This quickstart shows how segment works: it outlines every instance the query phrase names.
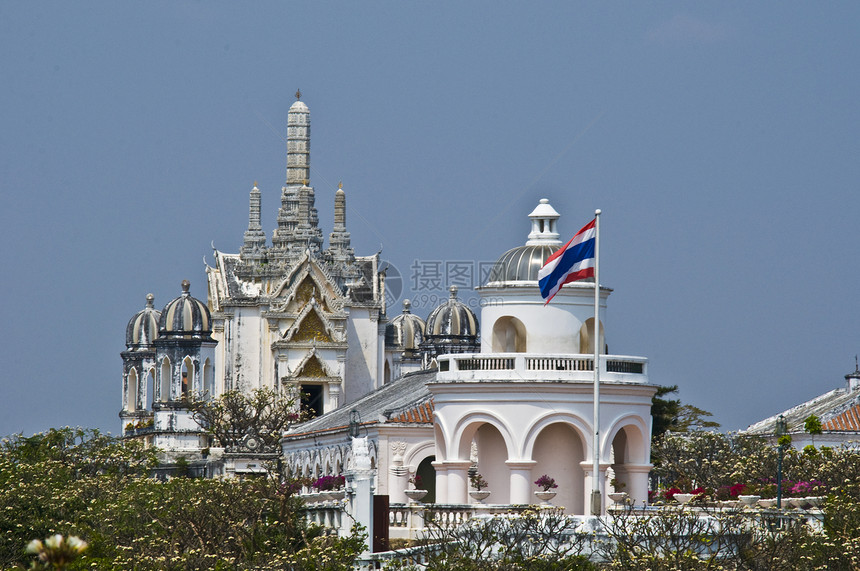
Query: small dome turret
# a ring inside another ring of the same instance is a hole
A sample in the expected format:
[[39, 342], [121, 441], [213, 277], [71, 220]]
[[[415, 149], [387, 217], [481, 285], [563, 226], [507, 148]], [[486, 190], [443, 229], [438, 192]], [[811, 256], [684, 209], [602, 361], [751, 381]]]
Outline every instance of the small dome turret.
[[183, 280], [182, 284], [182, 294], [167, 304], [161, 312], [159, 323], [159, 337], [209, 338], [212, 329], [211, 324], [211, 317], [208, 307], [204, 303], [190, 295], [190, 282]]
[[126, 345], [129, 350], [150, 349], [153, 345], [153, 343], [158, 337], [159, 322], [161, 314], [153, 305], [154, 299], [153, 293], [146, 294], [146, 307], [134, 315], [128, 323], [126, 333]]
[[537, 283], [539, 270], [550, 256], [562, 246], [557, 227], [557, 222], [560, 215], [549, 203], [548, 199], [543, 198], [529, 215], [531, 223], [531, 230], [525, 245], [511, 249], [501, 255], [490, 271], [487, 285], [508, 282], [533, 282]]
[[457, 286], [451, 286], [451, 296], [431, 313], [427, 320], [427, 327], [425, 331], [427, 341], [436, 344], [441, 343], [474, 343], [478, 337], [478, 319], [473, 311], [464, 303], [457, 298]]
[[415, 354], [419, 349], [420, 344], [424, 341], [426, 325], [424, 321], [418, 316], [411, 313], [411, 302], [407, 298], [403, 303], [403, 309], [402, 313], [391, 320], [387, 327], [387, 342], [391, 342], [397, 348], [408, 354]]

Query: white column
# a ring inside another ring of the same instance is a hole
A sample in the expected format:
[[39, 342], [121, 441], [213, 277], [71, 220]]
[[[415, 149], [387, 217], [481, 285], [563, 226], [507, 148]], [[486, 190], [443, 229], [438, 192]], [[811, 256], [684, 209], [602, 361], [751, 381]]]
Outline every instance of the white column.
[[404, 492], [408, 486], [408, 469], [402, 466], [390, 467], [388, 481], [388, 494], [390, 503], [406, 503], [408, 500]]
[[459, 461], [445, 462], [448, 474], [447, 481], [447, 494], [448, 498], [447, 503], [456, 504], [463, 504], [467, 503], [467, 494], [469, 486], [468, 470], [471, 466], [471, 461]]
[[616, 465], [615, 469], [618, 475], [624, 474], [624, 479], [618, 478], [622, 481], [626, 481], [627, 486], [624, 490], [634, 502], [639, 504], [647, 502], [648, 496], [648, 476], [653, 466], [652, 464], [623, 464]]
[[430, 464], [435, 468], [436, 491], [436, 503], [450, 503], [448, 500], [448, 480], [447, 467], [444, 462], [435, 461]]
[[[584, 496], [586, 500], [585, 510], [588, 515], [590, 512], [588, 502], [594, 488], [594, 482], [592, 478], [593, 470], [593, 463], [590, 461], [585, 461], [580, 463], [585, 475], [584, 482]], [[601, 514], [605, 513], [606, 503], [606, 470], [611, 467], [611, 464], [605, 463], [599, 463], [598, 483], [601, 497]]]
[[[520, 461], [509, 461], [505, 462], [510, 471], [510, 497], [508, 503], [513, 504], [530, 504], [534, 503], [532, 498], [531, 491], [532, 481], [531, 483], [532, 467], [538, 463], [532, 460]], [[504, 498], [497, 498], [496, 503], [504, 503]]]

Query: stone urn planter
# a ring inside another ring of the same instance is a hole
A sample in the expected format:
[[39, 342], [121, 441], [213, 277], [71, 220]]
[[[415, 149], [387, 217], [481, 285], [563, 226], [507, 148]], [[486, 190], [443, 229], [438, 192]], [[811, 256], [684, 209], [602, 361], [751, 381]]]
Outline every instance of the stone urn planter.
[[776, 507], [776, 498], [769, 498], [767, 499], [763, 498], [758, 500], [758, 504], [762, 507], [768, 509]]
[[616, 505], [623, 505], [629, 503], [629, 495], [625, 492], [614, 492], [607, 495]]
[[324, 499], [331, 500], [342, 500], [345, 496], [345, 490], [330, 490], [328, 491], [322, 492]]
[[404, 490], [404, 492], [409, 499], [413, 502], [417, 502], [427, 495], [428, 491], [421, 489], [411, 489], [409, 490]]
[[739, 495], [738, 499], [745, 507], [750, 508], [754, 506], [761, 498], [757, 495]]
[[674, 493], [674, 499], [683, 505], [689, 503], [692, 499], [696, 497], [696, 494]]
[[487, 490], [482, 490], [478, 491], [474, 490], [469, 492], [470, 497], [481, 503], [492, 493]]
[[557, 492], [549, 490], [543, 491], [544, 490], [534, 491], [535, 496], [541, 500], [543, 504], [548, 504], [550, 500], [556, 496]]

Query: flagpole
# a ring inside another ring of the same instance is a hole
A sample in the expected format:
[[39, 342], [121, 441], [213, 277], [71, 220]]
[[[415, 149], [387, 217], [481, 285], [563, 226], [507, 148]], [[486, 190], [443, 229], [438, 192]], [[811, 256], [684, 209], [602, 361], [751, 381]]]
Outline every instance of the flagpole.
[[594, 289], [594, 316], [593, 325], [594, 347], [593, 364], [594, 375], [593, 432], [593, 461], [592, 484], [591, 513], [597, 516], [601, 515], [602, 498], [600, 488], [600, 476], [599, 463], [600, 459], [599, 410], [600, 389], [599, 385], [600, 371], [599, 355], [600, 351], [600, 337], [599, 304], [600, 300], [599, 277], [599, 218], [602, 211], [598, 208], [595, 212], [595, 244]]

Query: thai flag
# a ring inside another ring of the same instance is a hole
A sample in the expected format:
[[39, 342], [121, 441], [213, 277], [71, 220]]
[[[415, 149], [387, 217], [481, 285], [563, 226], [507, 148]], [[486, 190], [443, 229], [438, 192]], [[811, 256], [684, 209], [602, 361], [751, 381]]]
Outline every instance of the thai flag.
[[547, 304], [564, 284], [588, 278], [594, 277], [595, 265], [596, 218], [582, 228], [571, 240], [549, 257], [543, 267], [539, 270], [538, 277], [540, 291]]

